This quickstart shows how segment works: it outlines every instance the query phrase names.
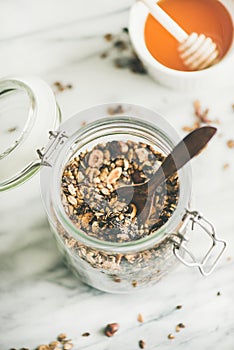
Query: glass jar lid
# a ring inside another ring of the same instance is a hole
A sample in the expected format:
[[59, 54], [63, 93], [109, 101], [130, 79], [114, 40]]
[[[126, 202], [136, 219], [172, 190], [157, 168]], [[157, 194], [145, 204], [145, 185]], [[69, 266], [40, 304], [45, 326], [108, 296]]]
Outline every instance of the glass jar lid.
[[25, 78], [17, 77], [8, 77], [0, 80], [0, 175], [0, 192], [14, 187], [30, 178], [34, 173], [38, 171], [43, 164], [37, 152], [38, 149], [42, 149], [48, 142], [49, 131], [57, 128], [60, 122], [61, 114], [52, 91], [50, 87], [45, 82], [38, 78], [32, 77]]

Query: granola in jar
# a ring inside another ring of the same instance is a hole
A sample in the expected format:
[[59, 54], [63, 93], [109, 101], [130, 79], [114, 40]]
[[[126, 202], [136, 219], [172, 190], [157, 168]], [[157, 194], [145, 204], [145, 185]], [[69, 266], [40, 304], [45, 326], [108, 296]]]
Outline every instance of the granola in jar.
[[[101, 241], [121, 244], [135, 242], [155, 234], [158, 229], [166, 223], [173, 213], [176, 207], [179, 195], [179, 187], [178, 174], [174, 175], [156, 189], [154, 202], [149, 219], [144, 223], [138, 222], [136, 207], [132, 204], [118, 201], [116, 189], [122, 186], [142, 183], [150, 179], [164, 159], [164, 155], [146, 143], [128, 140], [126, 141], [111, 141], [95, 145], [92, 149], [81, 152], [68, 163], [64, 169], [61, 184], [61, 191], [62, 201], [66, 214], [74, 225], [88, 236], [93, 237]], [[109, 252], [84, 245], [62, 229], [59, 229], [60, 237], [68, 249], [77, 257], [81, 259], [80, 265], [89, 265], [87, 269], [95, 269], [105, 273], [116, 283], [127, 283], [133, 288], [148, 281], [160, 278], [162, 274], [162, 265], [165, 261], [165, 252], [168, 251], [171, 258], [171, 239], [165, 238], [164, 243], [136, 253], [125, 254]], [[144, 271], [142, 279], [142, 271]]]

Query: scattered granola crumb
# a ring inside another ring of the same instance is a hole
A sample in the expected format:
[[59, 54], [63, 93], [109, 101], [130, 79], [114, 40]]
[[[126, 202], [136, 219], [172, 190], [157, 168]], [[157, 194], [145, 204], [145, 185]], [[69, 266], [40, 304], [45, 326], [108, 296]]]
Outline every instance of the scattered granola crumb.
[[57, 341], [53, 341], [49, 343], [49, 346], [50, 350], [54, 350], [57, 349], [60, 343]]
[[124, 113], [124, 110], [122, 106], [123, 105], [119, 105], [115, 107], [110, 107], [107, 109], [107, 113], [110, 115], [114, 115]]
[[47, 345], [41, 345], [37, 347], [37, 350], [50, 350], [50, 347]]
[[53, 83], [53, 85], [56, 89], [55, 93], [58, 92], [62, 92], [68, 89], [72, 89], [73, 87], [73, 85], [71, 84], [66, 84], [66, 85], [59, 81], [57, 81]]
[[137, 281], [132, 281], [132, 285], [135, 289], [137, 286]]
[[232, 149], [233, 147], [234, 149], [234, 140], [232, 139], [231, 139], [227, 141], [227, 144], [228, 148]]
[[82, 127], [87, 125], [87, 122], [86, 121], [82, 121], [81, 124]]
[[175, 336], [174, 335], [170, 333], [169, 335], [168, 333], [168, 339], [173, 340], [171, 339], [175, 339]]
[[234, 104], [232, 104], [232, 108], [234, 112]]
[[[42, 344], [36, 347], [36, 350], [72, 350], [74, 346], [70, 339], [67, 339], [67, 335], [64, 333], [62, 333], [57, 336], [57, 340], [55, 340], [51, 341], [48, 345], [46, 344]], [[24, 347], [19, 350], [29, 350], [29, 349]], [[10, 350], [16, 350], [15, 348], [11, 348]]]
[[203, 111], [202, 111], [200, 102], [201, 101], [197, 100], [195, 101], [194, 102], [194, 110], [195, 114], [202, 123], [206, 123], [207, 124], [211, 122], [211, 120], [207, 117], [209, 112], [209, 108], [207, 108]]
[[58, 87], [62, 84], [58, 81], [57, 81], [53, 83], [53, 85]]
[[119, 40], [115, 41], [113, 45], [115, 45], [113, 46], [119, 50], [119, 51], [123, 51], [127, 49], [128, 48], [126, 42], [122, 40]]
[[139, 344], [139, 348], [142, 349], [144, 349], [146, 345], [145, 341], [144, 340], [140, 340], [138, 344]]
[[104, 53], [101, 53], [100, 57], [103, 59], [107, 58], [108, 57], [108, 53], [106, 52], [102, 52]]
[[183, 323], [179, 323], [178, 326], [177, 324], [175, 328], [176, 332], [180, 332], [181, 329], [186, 327], [185, 326]]
[[10, 128], [6, 131], [9, 133], [15, 132], [18, 128], [16, 126], [14, 127]]
[[63, 350], [71, 350], [73, 348], [73, 344], [70, 342], [66, 342], [63, 346]]
[[67, 338], [67, 335], [64, 333], [60, 333], [57, 337], [58, 341], [62, 341]]
[[232, 261], [232, 257], [230, 256], [228, 256], [227, 259], [227, 261]]
[[128, 34], [129, 32], [128, 28], [126, 27], [125, 26], [122, 30], [123, 32]]
[[141, 74], [143, 75], [148, 73], [147, 72], [139, 58], [134, 54], [134, 57], [124, 57], [116, 58], [114, 61], [115, 67], [118, 68], [129, 68], [131, 72]]
[[100, 56], [102, 58], [111, 57], [115, 67], [120, 68], [127, 68], [131, 71], [135, 73], [142, 74], [147, 74], [147, 72], [134, 50], [129, 36], [128, 28], [126, 27], [121, 30], [121, 32], [117, 34], [112, 34], [108, 33], [104, 35], [104, 39], [110, 44], [109, 48], [103, 52]]
[[185, 325], [183, 323], [179, 323], [178, 326], [180, 328], [185, 328]]
[[114, 40], [113, 39], [113, 35], [109, 33], [108, 33], [104, 35], [104, 39], [109, 42], [110, 41]]
[[202, 126], [202, 124], [221, 124], [220, 120], [217, 118], [213, 120], [209, 119], [208, 116], [209, 112], [209, 108], [207, 108], [204, 110], [202, 110], [201, 105], [199, 100], [196, 100], [193, 102], [194, 112], [196, 119], [192, 125], [190, 126], [184, 126], [183, 125], [182, 130], [186, 132], [191, 132], [196, 129]]
[[229, 163], [225, 163], [223, 166], [224, 171], [225, 170], [229, 168], [230, 166], [230, 164]]
[[137, 321], [141, 323], [145, 322], [144, 321], [142, 314], [138, 314]]
[[178, 305], [177, 304], [176, 309], [181, 309], [182, 307], [182, 305]]
[[120, 278], [116, 276], [115, 276], [113, 280], [113, 281], [117, 283], [121, 283], [121, 278]]
[[195, 121], [192, 126], [186, 126], [182, 127], [182, 130], [186, 132], [191, 132], [200, 127], [201, 125], [202, 124], [198, 121]]
[[88, 332], [86, 332], [81, 335], [84, 337], [86, 337], [90, 336], [90, 333]]
[[104, 332], [107, 337], [112, 337], [119, 329], [119, 324], [117, 323], [112, 323], [110, 324], [109, 324], [105, 327]]
[[221, 296], [221, 292], [219, 290], [217, 293], [217, 296]]

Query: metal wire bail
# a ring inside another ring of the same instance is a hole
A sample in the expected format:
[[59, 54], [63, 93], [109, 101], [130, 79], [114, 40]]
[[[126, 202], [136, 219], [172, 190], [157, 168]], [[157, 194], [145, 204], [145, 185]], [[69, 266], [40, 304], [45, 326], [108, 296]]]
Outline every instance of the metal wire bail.
[[[176, 257], [185, 265], [189, 267], [198, 267], [202, 275], [207, 276], [211, 274], [215, 268], [223, 253], [227, 245], [226, 241], [217, 237], [215, 230], [213, 225], [197, 211], [192, 211], [186, 210], [186, 213], [183, 219], [183, 224], [177, 234], [174, 234], [172, 239], [174, 243], [174, 247], [173, 251]], [[182, 234], [183, 231], [190, 220], [191, 222], [191, 230], [194, 230], [196, 225], [199, 225], [203, 230], [212, 240], [212, 244], [208, 251], [205, 255], [201, 261], [197, 261], [197, 260], [193, 254], [187, 247], [188, 238]], [[213, 251], [219, 244], [220, 250], [218, 255], [217, 255], [213, 262], [209, 267], [207, 263], [211, 256]], [[187, 253], [191, 259], [191, 262], [187, 261], [184, 257]]]
[[37, 153], [38, 155], [41, 160], [41, 165], [46, 166], [51, 166], [50, 162], [48, 162], [48, 160], [58, 145], [62, 145], [64, 143], [64, 139], [68, 138], [68, 137], [64, 131], [49, 131], [49, 139], [50, 141], [46, 148], [41, 149], [37, 149]]

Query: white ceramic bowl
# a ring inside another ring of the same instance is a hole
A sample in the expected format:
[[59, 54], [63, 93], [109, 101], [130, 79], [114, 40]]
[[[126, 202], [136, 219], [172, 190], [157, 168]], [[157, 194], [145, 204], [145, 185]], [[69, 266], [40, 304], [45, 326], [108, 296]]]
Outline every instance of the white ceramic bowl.
[[[234, 77], [234, 45], [232, 44], [228, 52], [220, 62], [204, 70], [190, 72], [180, 71], [168, 68], [160, 63], [151, 55], [146, 46], [144, 38], [144, 30], [146, 19], [148, 15], [148, 11], [145, 5], [138, 0], [132, 7], [130, 12], [129, 27], [130, 38], [139, 57], [142, 61], [150, 74], [155, 80], [161, 84], [174, 89], [181, 89], [181, 90], [206, 88], [215, 86], [220, 87], [228, 86]], [[234, 21], [234, 0], [222, 0], [222, 2], [229, 12]]]

